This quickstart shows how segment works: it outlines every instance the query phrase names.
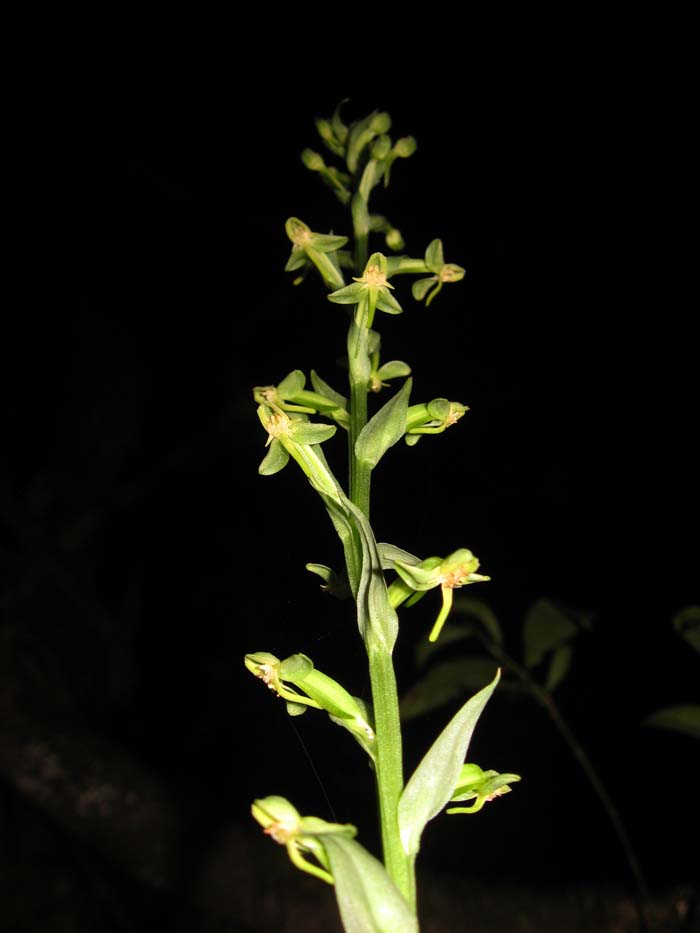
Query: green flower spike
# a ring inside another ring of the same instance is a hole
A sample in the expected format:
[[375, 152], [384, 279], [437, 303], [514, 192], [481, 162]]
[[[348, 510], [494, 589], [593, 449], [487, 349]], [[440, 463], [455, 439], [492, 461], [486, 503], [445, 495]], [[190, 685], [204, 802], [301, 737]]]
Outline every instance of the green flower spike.
[[292, 250], [285, 267], [285, 271], [292, 272], [307, 266], [309, 262], [314, 263], [328, 288], [337, 289], [344, 285], [344, 280], [337, 263], [331, 254], [344, 246], [348, 241], [348, 237], [314, 233], [303, 221], [291, 216], [285, 223], [285, 230], [292, 243]]
[[425, 262], [429, 270], [434, 273], [431, 277], [415, 280], [412, 286], [413, 297], [418, 301], [425, 299], [426, 308], [430, 305], [434, 297], [439, 293], [446, 282], [457, 282], [464, 278], [466, 270], [458, 265], [444, 262], [442, 240], [434, 239], [426, 249]]
[[[334, 880], [326, 854], [321, 841], [324, 836], [333, 835], [353, 838], [356, 834], [356, 828], [349, 824], [339, 824], [329, 823], [317, 817], [303, 817], [289, 801], [279, 796], [270, 796], [262, 799], [255, 800], [251, 807], [251, 812], [256, 821], [263, 827], [264, 832], [280, 845], [284, 845], [291, 861], [297, 868], [332, 885]], [[318, 861], [317, 865], [306, 858], [307, 853], [311, 855]]]
[[384, 255], [378, 252], [371, 255], [361, 277], [354, 277], [354, 284], [343, 287], [328, 295], [329, 300], [335, 303], [357, 305], [355, 319], [359, 328], [371, 328], [376, 310], [380, 310], [390, 314], [402, 314], [402, 308], [389, 291], [395, 287], [387, 281], [387, 261]]
[[475, 800], [470, 807], [453, 807], [446, 810], [447, 814], [465, 814], [478, 812], [488, 802], [511, 791], [510, 784], [522, 780], [519, 775], [506, 773], [502, 774], [492, 770], [484, 771], [476, 764], [465, 763], [462, 767], [459, 778], [450, 802], [458, 802], [470, 800]]
[[439, 586], [442, 594], [442, 607], [429, 636], [429, 642], [436, 642], [452, 606], [454, 589], [468, 584], [489, 581], [489, 576], [480, 575], [475, 572], [479, 566], [479, 560], [468, 549], [459, 549], [444, 559], [432, 557], [413, 565], [396, 557], [392, 563], [402, 582], [415, 593], [407, 600], [408, 592], [397, 580], [398, 586], [393, 583], [389, 589], [390, 597], [394, 606], [406, 600], [408, 605], [415, 603], [422, 593]]

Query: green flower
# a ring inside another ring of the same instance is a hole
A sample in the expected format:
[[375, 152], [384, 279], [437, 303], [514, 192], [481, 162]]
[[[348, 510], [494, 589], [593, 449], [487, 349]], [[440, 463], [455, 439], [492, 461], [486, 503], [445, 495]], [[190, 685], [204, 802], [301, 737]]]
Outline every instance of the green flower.
[[444, 262], [442, 240], [434, 239], [426, 249], [425, 262], [429, 270], [434, 273], [431, 277], [416, 280], [412, 286], [412, 293], [415, 300], [420, 301], [424, 299], [427, 308], [442, 288], [444, 283], [460, 281], [465, 276], [466, 270], [458, 265]]
[[390, 601], [395, 608], [405, 601], [407, 605], [412, 605], [428, 590], [440, 587], [442, 598], [442, 607], [429, 636], [431, 643], [436, 641], [449, 614], [453, 601], [453, 590], [469, 584], [489, 581], [491, 577], [478, 574], [479, 560], [467, 549], [459, 549], [445, 558], [431, 557], [415, 564], [395, 557], [392, 564], [401, 579], [391, 584], [389, 591]]
[[[328, 822], [316, 817], [302, 817], [298, 810], [285, 798], [275, 795], [255, 800], [251, 807], [252, 816], [262, 827], [265, 833], [277, 843], [285, 847], [291, 862], [299, 869], [332, 885], [334, 881], [322, 842], [324, 836], [335, 835], [352, 838], [356, 835], [356, 827], [349, 824], [337, 824]], [[306, 855], [312, 855], [318, 863], [307, 860]]]
[[306, 377], [301, 370], [293, 370], [278, 385], [256, 386], [253, 390], [254, 400], [259, 404], [265, 404], [279, 411], [307, 414], [317, 414], [331, 418], [347, 430], [350, 418], [347, 409], [347, 401], [343, 398], [339, 399], [335, 392], [333, 399], [320, 392], [305, 389]]
[[477, 765], [465, 763], [462, 767], [458, 781], [450, 801], [455, 802], [474, 800], [473, 804], [468, 807], [453, 807], [446, 810], [447, 814], [461, 814], [478, 812], [488, 802], [511, 791], [509, 784], [522, 780], [519, 775], [506, 773], [502, 774], [492, 770], [484, 771]]
[[282, 661], [267, 652], [258, 652], [245, 655], [244, 661], [246, 668], [263, 682], [278, 696], [286, 700], [288, 713], [294, 716], [302, 714], [309, 707], [326, 711], [333, 722], [347, 729], [370, 756], [374, 760], [376, 739], [373, 727], [370, 723], [371, 715], [368, 707], [362, 700], [351, 695], [337, 682], [315, 668], [310, 658], [303, 654], [294, 654]]
[[354, 284], [343, 287], [328, 295], [330, 301], [341, 304], [356, 304], [357, 308], [355, 313], [358, 326], [371, 328], [376, 309], [395, 315], [402, 312], [402, 308], [390, 292], [395, 287], [387, 281], [387, 258], [378, 252], [371, 255], [361, 277], [353, 277]]
[[405, 433], [405, 441], [409, 446], [413, 446], [419, 441], [421, 436], [427, 434], [438, 434], [443, 432], [458, 421], [469, 410], [468, 406], [443, 398], [436, 398], [427, 403], [412, 406], [408, 409]]
[[314, 233], [303, 221], [291, 216], [285, 223], [285, 230], [292, 243], [292, 249], [285, 267], [285, 271], [295, 271], [304, 267], [311, 263], [315, 265], [327, 286], [336, 289], [343, 286], [344, 280], [339, 268], [337, 261], [331, 254], [344, 246], [348, 241], [348, 237]]

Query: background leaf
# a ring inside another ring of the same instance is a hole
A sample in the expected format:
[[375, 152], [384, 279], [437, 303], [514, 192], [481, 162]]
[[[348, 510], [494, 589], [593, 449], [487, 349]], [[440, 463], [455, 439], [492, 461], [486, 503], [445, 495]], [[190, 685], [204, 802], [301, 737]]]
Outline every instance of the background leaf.
[[667, 729], [685, 734], [700, 740], [700, 706], [692, 705], [678, 705], [664, 708], [653, 714], [646, 720], [647, 724], [657, 728]]

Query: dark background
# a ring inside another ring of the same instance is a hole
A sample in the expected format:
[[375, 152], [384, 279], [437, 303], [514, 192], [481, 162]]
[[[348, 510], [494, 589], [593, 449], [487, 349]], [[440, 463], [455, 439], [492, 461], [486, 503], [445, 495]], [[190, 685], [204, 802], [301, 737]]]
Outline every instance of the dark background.
[[[283, 269], [289, 250], [283, 222], [295, 214], [316, 230], [345, 231], [343, 214], [330, 192], [298, 160], [304, 146], [320, 148], [312, 121], [346, 96], [348, 120], [377, 107], [392, 114], [392, 136], [415, 135], [418, 152], [394, 167], [392, 184], [373, 204], [399, 226], [413, 256], [439, 235], [448, 259], [466, 267], [464, 282], [444, 289], [429, 309], [413, 303], [404, 279], [395, 288], [406, 313], [377, 320], [387, 358], [405, 359], [414, 369], [414, 401], [445, 395], [471, 407], [457, 428], [408, 450], [400, 443], [382, 461], [374, 485], [373, 522], [377, 536], [424, 556], [469, 546], [493, 579], [475, 592], [495, 609], [516, 657], [524, 613], [541, 596], [594, 614], [594, 628], [579, 638], [571, 673], [557, 694], [561, 708], [616, 802], [652, 888], [663, 889], [690, 877], [682, 839], [697, 828], [698, 745], [690, 738], [651, 730], [642, 720], [662, 705], [698, 701], [697, 658], [670, 626], [675, 612], [697, 601], [696, 350], [691, 336], [686, 225], [687, 141], [679, 113], [655, 95], [654, 81], [541, 80], [533, 75], [501, 89], [492, 80], [440, 95], [385, 89], [369, 96], [341, 85], [233, 97], [217, 84], [154, 81], [137, 98], [50, 112], [40, 133], [47, 145], [28, 170], [20, 243], [27, 243], [25, 289], [6, 325], [3, 373], [3, 627], [24, 663], [45, 665], [68, 691], [83, 724], [148, 767], [195, 811], [194, 849], [222, 824], [247, 824], [253, 797], [285, 793], [305, 812], [357, 823], [368, 845], [373, 833], [371, 786], [357, 750], [311, 714], [293, 722], [242, 666], [246, 651], [304, 652], [358, 695], [367, 692], [361, 644], [348, 606], [327, 599], [303, 567], [307, 560], [338, 565], [341, 554], [321, 504], [293, 467], [274, 477], [257, 476], [265, 440], [252, 404], [252, 385], [278, 382], [291, 368], [314, 369], [338, 388], [345, 319], [313, 279], [296, 289]], [[628, 867], [604, 812], [575, 761], [539, 708], [495, 695], [474, 737], [473, 756], [485, 766], [524, 775], [514, 793], [468, 822], [438, 821], [425, 832], [424, 858], [432, 868], [549, 883], [572, 880], [630, 883]], [[3, 806], [16, 834], [50, 816], [5, 772]], [[429, 597], [405, 619], [399, 659], [411, 673], [412, 649], [432, 622]], [[417, 720], [406, 739], [407, 760], [417, 761], [448, 713]], [[332, 463], [342, 464], [342, 450], [325, 445]]]

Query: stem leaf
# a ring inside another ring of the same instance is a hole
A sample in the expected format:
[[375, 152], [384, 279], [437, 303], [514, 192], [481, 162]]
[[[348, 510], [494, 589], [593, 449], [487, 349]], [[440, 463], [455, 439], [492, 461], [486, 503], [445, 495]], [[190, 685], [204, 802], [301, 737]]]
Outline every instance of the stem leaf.
[[499, 668], [492, 682], [468, 700], [442, 731], [420, 763], [404, 789], [398, 807], [398, 817], [401, 837], [404, 850], [412, 858], [419, 852], [421, 835], [427, 823], [437, 815], [450, 800], [457, 784], [475, 726], [484, 708], [500, 679], [501, 673]]
[[406, 425], [406, 417], [412, 384], [412, 379], [408, 378], [402, 387], [363, 427], [357, 439], [355, 446], [355, 454], [358, 459], [369, 465], [370, 469], [374, 468], [386, 451], [403, 437]]
[[380, 861], [355, 840], [338, 835], [329, 835], [325, 837], [319, 837], [325, 850], [334, 879], [337, 901], [345, 933], [418, 933], [417, 919]]

